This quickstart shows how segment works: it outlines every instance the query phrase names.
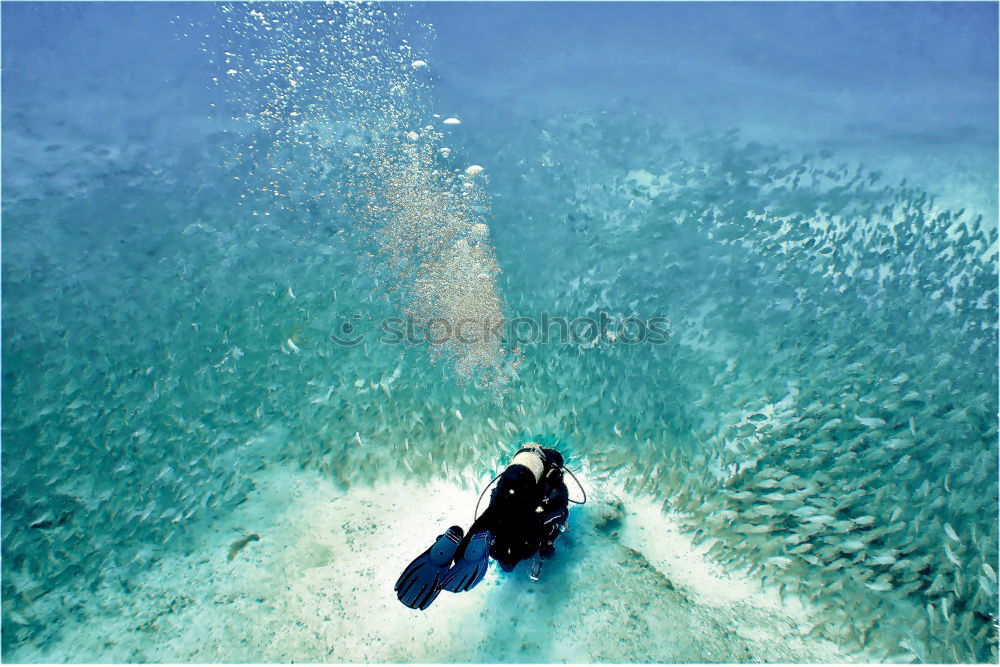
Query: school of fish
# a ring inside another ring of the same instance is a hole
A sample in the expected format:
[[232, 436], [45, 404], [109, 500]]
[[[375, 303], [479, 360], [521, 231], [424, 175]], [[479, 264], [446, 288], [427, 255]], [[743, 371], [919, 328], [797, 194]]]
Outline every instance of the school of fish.
[[[881, 661], [974, 662], [998, 660], [997, 228], [978, 211], [944, 209], [925, 188], [886, 179], [825, 149], [808, 156], [742, 140], [736, 130], [682, 131], [634, 110], [587, 109], [524, 126], [509, 109], [484, 110], [475, 129], [454, 109], [435, 109], [432, 59], [389, 4], [221, 5], [218, 31], [232, 44], [220, 53], [207, 46], [233, 114], [223, 168], [208, 150], [164, 148], [163, 174], [115, 164], [59, 199], [5, 188], [2, 547], [4, 656], [21, 644], [51, 642], [64, 615], [82, 613], [89, 589], [115, 581], [127, 596], [129, 576], [187, 544], [197, 523], [227, 511], [253, 493], [255, 471], [276, 461], [320, 470], [346, 487], [396, 475], [455, 480], [475, 488], [522, 434], [555, 433], [571, 444], [570, 460], [591, 482], [626, 478], [629, 490], [661, 499], [717, 562], [815, 607], [813, 633]], [[378, 341], [386, 317], [502, 322], [544, 314], [553, 317], [667, 318], [671, 335], [663, 342], [477, 338], [473, 343], [393, 344]], [[138, 183], [145, 197], [139, 210], [127, 204]]]

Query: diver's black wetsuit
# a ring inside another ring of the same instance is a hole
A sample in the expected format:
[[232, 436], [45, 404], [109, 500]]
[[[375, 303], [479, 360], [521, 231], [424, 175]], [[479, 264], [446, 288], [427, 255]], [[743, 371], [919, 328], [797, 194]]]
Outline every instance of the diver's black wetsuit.
[[568, 492], [563, 479], [563, 456], [554, 449], [526, 447], [518, 451], [518, 455], [526, 452], [539, 453], [542, 459], [541, 472], [537, 480], [535, 471], [524, 465], [513, 463], [501, 474], [497, 485], [492, 493], [489, 507], [473, 524], [458, 551], [460, 557], [471, 536], [483, 529], [489, 530], [494, 538], [489, 553], [505, 571], [510, 571], [520, 561], [531, 557], [537, 552], [544, 557], [550, 557], [554, 551], [554, 542], [568, 517]]
[[[490, 556], [497, 561], [503, 570], [510, 572], [519, 561], [535, 556], [548, 557], [553, 554], [555, 541], [568, 518], [569, 495], [563, 478], [564, 469], [562, 456], [555, 449], [547, 449], [536, 443], [526, 443], [503, 472], [494, 479], [499, 481], [492, 494], [489, 506], [466, 534], [461, 526], [453, 525], [437, 537], [432, 545], [407, 565], [393, 586], [397, 596], [405, 606], [418, 610], [426, 610], [442, 591], [457, 593], [469, 591], [482, 581], [488, 570]], [[531, 579], [538, 580], [542, 561], [536, 560], [530, 573]]]

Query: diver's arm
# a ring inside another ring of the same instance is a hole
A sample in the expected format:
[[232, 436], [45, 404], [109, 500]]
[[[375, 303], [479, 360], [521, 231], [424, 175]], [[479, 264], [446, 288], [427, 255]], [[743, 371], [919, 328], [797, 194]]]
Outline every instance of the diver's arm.
[[544, 558], [550, 558], [555, 553], [554, 544], [556, 540], [562, 532], [562, 528], [568, 517], [568, 508], [563, 508], [554, 511], [547, 515], [543, 522], [542, 528], [544, 533], [539, 546], [539, 554]]
[[551, 476], [547, 475], [548, 487], [543, 490], [542, 508], [544, 513], [540, 520], [540, 535], [539, 554], [544, 558], [550, 558], [554, 553], [554, 543], [561, 533], [569, 514], [569, 494], [559, 469], [552, 469]]

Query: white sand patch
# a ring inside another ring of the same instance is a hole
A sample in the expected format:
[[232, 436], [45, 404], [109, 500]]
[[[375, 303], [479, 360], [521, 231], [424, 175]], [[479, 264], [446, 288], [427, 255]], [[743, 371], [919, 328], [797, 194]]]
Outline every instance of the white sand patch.
[[[392, 587], [401, 569], [451, 524], [470, 525], [477, 492], [451, 484], [389, 480], [375, 486], [340, 489], [316, 473], [275, 467], [262, 471], [252, 498], [223, 520], [202, 528], [189, 553], [166, 553], [150, 570], [122, 587], [109, 583], [82, 601], [81, 615], [66, 621], [60, 639], [46, 648], [27, 647], [8, 657], [11, 661], [138, 662], [533, 662], [850, 661], [831, 644], [802, 638], [803, 608], [783, 605], [746, 581], [722, 575], [652, 502], [628, 500], [621, 505], [612, 494], [593, 488], [589, 505], [572, 510], [571, 529], [559, 540], [556, 558], [545, 564], [540, 582], [529, 581], [525, 563], [506, 576], [493, 566], [481, 586], [459, 596], [443, 592], [427, 612], [410, 611], [397, 601]], [[232, 543], [250, 534], [260, 535], [229, 560]]]
[[[641, 552], [654, 567], [687, 592], [696, 604], [717, 608], [724, 613], [729, 610], [737, 614], [740, 607], [748, 607], [773, 616], [781, 624], [794, 629], [794, 634], [803, 635], [813, 629], [815, 616], [801, 599], [787, 594], [783, 599], [774, 588], [762, 588], [755, 579], [726, 573], [705, 554], [716, 540], [708, 540], [696, 548], [683, 532], [681, 523], [676, 515], [664, 514], [659, 503], [649, 499], [632, 499], [628, 505], [628, 518], [621, 536], [622, 543]], [[765, 641], [774, 626], [745, 624], [734, 628], [742, 637]]]
[[749, 581], [728, 576], [705, 555], [712, 542], [707, 542], [698, 547], [693, 546], [690, 539], [682, 533], [682, 528], [676, 517], [664, 514], [659, 504], [647, 499], [634, 499], [629, 502], [626, 528], [621, 535], [621, 542], [641, 552], [652, 564], [677, 584], [683, 586], [701, 604], [720, 607], [743, 601], [762, 608], [776, 609], [782, 606], [777, 597], [764, 594], [759, 587]]

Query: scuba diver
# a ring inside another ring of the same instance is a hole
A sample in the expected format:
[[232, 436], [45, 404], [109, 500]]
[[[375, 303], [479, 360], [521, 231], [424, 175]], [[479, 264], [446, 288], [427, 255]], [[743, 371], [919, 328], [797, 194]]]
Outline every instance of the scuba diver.
[[[565, 528], [569, 502], [586, 503], [586, 494], [581, 502], [570, 499], [563, 477], [563, 470], [576, 478], [564, 465], [563, 456], [557, 451], [529, 441], [518, 451], [507, 468], [489, 483], [499, 480], [492, 494], [489, 507], [475, 520], [467, 535], [460, 526], [452, 526], [426, 551], [411, 562], [401, 574], [394, 587], [401, 602], [410, 608], [423, 610], [428, 608], [442, 590], [456, 593], [471, 590], [485, 577], [490, 556], [496, 560], [505, 572], [512, 571], [518, 562], [536, 556], [530, 576], [535, 581], [539, 577], [542, 558], [551, 558], [554, 553], [554, 542]], [[480, 503], [490, 485], [479, 497]]]

